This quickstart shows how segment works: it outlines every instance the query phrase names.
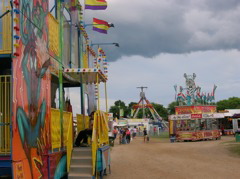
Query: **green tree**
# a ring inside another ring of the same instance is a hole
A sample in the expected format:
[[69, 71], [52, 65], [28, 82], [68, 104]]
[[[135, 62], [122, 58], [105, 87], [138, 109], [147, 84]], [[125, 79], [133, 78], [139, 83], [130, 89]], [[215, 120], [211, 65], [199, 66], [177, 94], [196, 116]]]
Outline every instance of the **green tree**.
[[171, 102], [168, 106], [167, 111], [168, 109], [168, 115], [176, 114], [175, 113], [175, 107], [178, 106], [179, 106], [179, 102], [175, 101]]
[[109, 110], [110, 113], [114, 113], [113, 114], [114, 119], [115, 117], [119, 118], [120, 116], [120, 109], [123, 109], [124, 111], [124, 117], [126, 117], [128, 115], [127, 110], [127, 108], [124, 102], [120, 100], [114, 102], [114, 106], [111, 106]]
[[236, 97], [232, 97], [224, 100], [221, 100], [216, 103], [217, 105], [217, 110], [233, 109], [240, 109], [240, 98]]
[[127, 109], [127, 113], [128, 117], [132, 117], [131, 114], [131, 110], [134, 108], [132, 107], [138, 103], [134, 102], [130, 102], [128, 105]]
[[168, 111], [167, 110], [163, 105], [155, 103], [152, 103], [153, 106], [157, 112], [164, 120], [168, 120]]

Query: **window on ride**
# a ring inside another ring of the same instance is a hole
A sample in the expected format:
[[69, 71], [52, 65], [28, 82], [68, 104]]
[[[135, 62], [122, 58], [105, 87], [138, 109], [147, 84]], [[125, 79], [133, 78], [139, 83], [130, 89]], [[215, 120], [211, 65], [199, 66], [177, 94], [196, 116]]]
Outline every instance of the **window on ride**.
[[[0, 50], [4, 49], [3, 48], [3, 39], [2, 26], [2, 19], [0, 19]], [[0, 14], [2, 14], [1, 9], [0, 7]]]
[[63, 13], [64, 22], [63, 27], [64, 25], [64, 41], [63, 45], [64, 43], [63, 52], [63, 62], [64, 66], [69, 67], [71, 66], [71, 53], [70, 55], [71, 51], [70, 52], [71, 48], [70, 49], [71, 42], [71, 16], [67, 9], [65, 7]]
[[49, 1], [48, 8], [49, 12], [53, 15], [54, 18], [58, 18], [56, 17], [57, 13], [56, 15], [57, 11], [56, 12], [57, 7], [56, 0], [49, 0], [48, 3]]
[[59, 80], [57, 76], [53, 75], [51, 75], [51, 108], [58, 108], [59, 110], [59, 95], [58, 97], [59, 91], [58, 93], [59, 85]]

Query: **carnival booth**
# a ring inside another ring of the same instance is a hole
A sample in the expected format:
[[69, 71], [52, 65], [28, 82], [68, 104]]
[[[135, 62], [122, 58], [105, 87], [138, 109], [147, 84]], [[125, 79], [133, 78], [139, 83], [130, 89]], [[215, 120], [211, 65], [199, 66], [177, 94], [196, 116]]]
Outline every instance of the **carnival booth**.
[[234, 135], [236, 130], [237, 132], [240, 128], [240, 110], [238, 109], [225, 109], [227, 110], [219, 111], [219, 112], [223, 113], [224, 117], [219, 121], [220, 123], [220, 127], [223, 134], [224, 135]]
[[175, 92], [175, 97], [178, 104], [175, 108], [175, 115], [169, 115], [169, 131], [171, 139], [174, 137], [177, 141], [192, 141], [214, 139], [220, 139], [219, 118], [224, 118], [224, 115], [216, 113], [216, 106], [210, 104], [213, 104], [215, 99], [215, 91], [217, 87], [216, 85], [213, 86], [213, 90], [209, 93], [203, 92], [201, 91], [201, 87], [196, 86], [195, 82], [196, 74], [188, 75], [185, 72], [184, 77], [186, 80], [186, 86], [184, 89], [181, 85], [178, 92], [177, 85], [174, 86]]
[[219, 122], [218, 118], [223, 117], [217, 113], [215, 113], [216, 109], [216, 106], [179, 106], [177, 107], [176, 108], [176, 115], [170, 115], [169, 118], [169, 132], [171, 136], [175, 136], [177, 141], [198, 141], [196, 140], [220, 139], [221, 136], [219, 128]]
[[143, 131], [145, 127], [148, 131], [149, 129], [149, 119], [145, 118], [146, 119], [129, 119], [127, 120], [129, 128], [131, 129], [135, 127], [136, 127], [141, 130]]

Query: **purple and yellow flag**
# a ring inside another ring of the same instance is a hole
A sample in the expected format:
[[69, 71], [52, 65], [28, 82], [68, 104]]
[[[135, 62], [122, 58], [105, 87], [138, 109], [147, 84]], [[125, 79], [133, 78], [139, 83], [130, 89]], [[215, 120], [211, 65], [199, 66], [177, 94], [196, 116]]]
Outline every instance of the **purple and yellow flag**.
[[109, 23], [103, 20], [97, 19], [98, 18], [93, 18], [93, 30], [101, 33], [107, 34], [107, 31], [110, 27]]
[[85, 0], [85, 9], [96, 10], [105, 10], [107, 7], [107, 2], [104, 0]]

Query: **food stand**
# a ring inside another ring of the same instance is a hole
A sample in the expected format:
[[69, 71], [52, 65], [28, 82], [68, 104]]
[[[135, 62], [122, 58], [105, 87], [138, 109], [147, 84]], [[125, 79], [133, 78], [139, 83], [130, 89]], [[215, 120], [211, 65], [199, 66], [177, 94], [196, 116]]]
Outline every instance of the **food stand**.
[[221, 136], [219, 128], [219, 123], [218, 119], [222, 117], [222, 114], [216, 113], [216, 106], [179, 106], [175, 108], [177, 114], [173, 115], [169, 115], [169, 130], [170, 136], [174, 136], [176, 137], [176, 141], [197, 141], [199, 140], [220, 139]]
[[201, 87], [196, 85], [195, 82], [196, 74], [188, 75], [185, 72], [184, 77], [186, 80], [186, 87], [179, 86], [179, 92], [176, 84], [174, 87], [175, 91], [175, 98], [178, 105], [175, 108], [175, 114], [169, 116], [169, 129], [170, 139], [174, 138], [178, 141], [192, 141], [214, 139], [220, 139], [221, 135], [219, 128], [220, 127], [218, 118], [224, 118], [224, 115], [220, 113], [216, 113], [216, 106], [210, 104], [214, 104], [215, 96], [215, 91], [217, 87], [216, 85], [213, 86], [213, 90], [209, 93], [203, 92], [201, 91]]

